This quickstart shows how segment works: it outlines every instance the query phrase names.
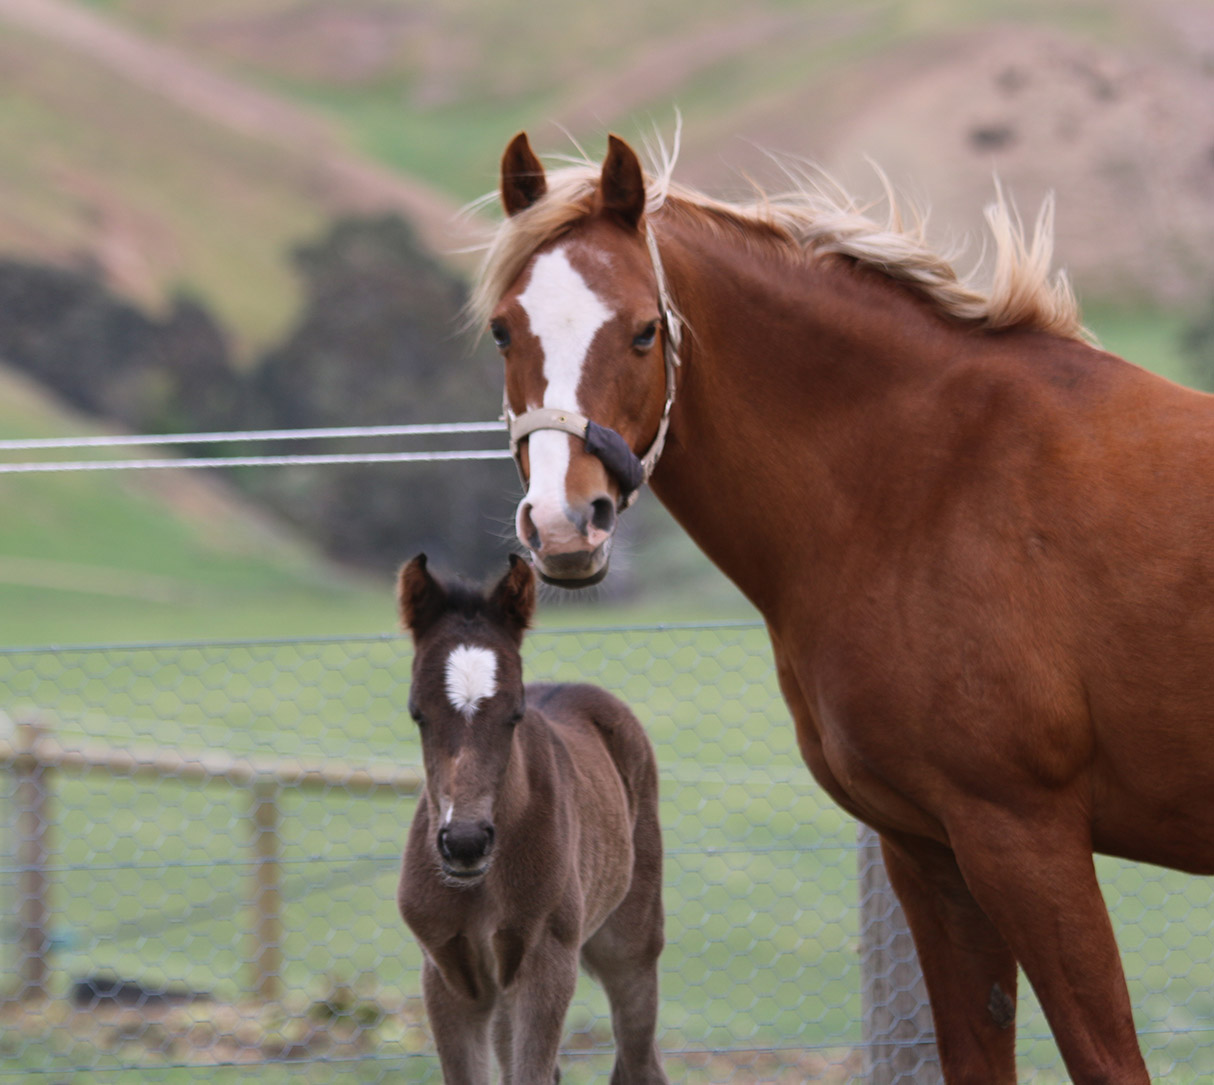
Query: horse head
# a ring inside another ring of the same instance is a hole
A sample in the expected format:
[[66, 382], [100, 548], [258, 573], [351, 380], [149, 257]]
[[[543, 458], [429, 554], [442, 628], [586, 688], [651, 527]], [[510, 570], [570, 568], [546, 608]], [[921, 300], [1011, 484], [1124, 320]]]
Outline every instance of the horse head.
[[442, 584], [428, 572], [425, 555], [419, 555], [400, 570], [398, 598], [402, 623], [411, 633], [415, 647], [409, 709], [419, 728], [435, 852], [441, 873], [449, 884], [475, 885], [484, 877], [493, 859], [496, 820], [512, 751], [514, 731], [525, 710], [520, 645], [535, 608], [535, 582], [527, 562], [512, 554], [509, 571], [487, 595], [461, 584]]
[[596, 183], [577, 197], [549, 192], [544, 169], [522, 133], [510, 143], [502, 159], [501, 197], [516, 244], [539, 240], [532, 250], [521, 253], [518, 270], [497, 299], [488, 326], [505, 363], [505, 413], [511, 428], [511, 443], [526, 490], [517, 510], [516, 531], [544, 581], [573, 589], [599, 582], [607, 573], [618, 514], [634, 498], [662, 449], [674, 384], [672, 333], [656, 251], [645, 230], [645, 179], [635, 152], [613, 135]]

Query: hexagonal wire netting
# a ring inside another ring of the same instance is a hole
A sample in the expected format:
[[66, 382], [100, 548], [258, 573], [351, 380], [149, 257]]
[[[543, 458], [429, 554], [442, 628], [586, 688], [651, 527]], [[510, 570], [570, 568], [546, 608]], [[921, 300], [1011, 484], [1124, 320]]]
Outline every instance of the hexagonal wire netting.
[[[0, 706], [8, 718], [3, 780], [5, 854], [0, 1079], [31, 1074], [59, 1082], [100, 1074], [125, 1081], [440, 1080], [419, 996], [419, 951], [397, 915], [394, 898], [400, 851], [414, 808], [420, 757], [414, 728], [404, 711], [411, 649], [403, 638], [383, 638], [0, 651]], [[533, 632], [524, 649], [530, 680], [575, 678], [602, 684], [632, 704], [656, 744], [661, 774], [668, 946], [663, 957], [659, 1043], [672, 1081], [845, 1081], [865, 1078], [856, 828], [812, 783], [797, 754], [791, 723], [776, 688], [766, 636], [756, 623], [720, 623], [691, 626]], [[1214, 1076], [1213, 883], [1147, 867], [1102, 860], [1103, 885], [1117, 925], [1145, 1049], [1154, 1073], [1172, 1082]], [[562, 1064], [566, 1083], [603, 1079], [611, 1068], [611, 1038], [605, 999], [585, 978], [567, 1018]], [[1032, 995], [1022, 986], [1019, 1050], [1025, 1080], [1059, 1082], [1066, 1076]]]

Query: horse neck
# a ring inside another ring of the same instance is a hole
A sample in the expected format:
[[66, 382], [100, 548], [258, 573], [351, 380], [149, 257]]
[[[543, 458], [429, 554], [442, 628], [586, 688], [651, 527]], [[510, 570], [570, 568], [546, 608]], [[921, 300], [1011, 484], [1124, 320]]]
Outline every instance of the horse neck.
[[722, 238], [690, 223], [677, 222], [657, 228], [672, 296], [686, 322], [681, 376], [667, 449], [652, 482], [656, 494], [700, 546], [771, 622], [784, 605], [805, 611], [797, 591], [842, 557], [860, 497], [872, 482], [867, 470], [880, 459], [874, 444], [895, 448], [894, 433], [907, 427], [906, 401], [930, 379], [944, 336], [966, 334], [945, 322], [904, 288], [873, 272], [833, 259], [796, 262], [757, 243]]

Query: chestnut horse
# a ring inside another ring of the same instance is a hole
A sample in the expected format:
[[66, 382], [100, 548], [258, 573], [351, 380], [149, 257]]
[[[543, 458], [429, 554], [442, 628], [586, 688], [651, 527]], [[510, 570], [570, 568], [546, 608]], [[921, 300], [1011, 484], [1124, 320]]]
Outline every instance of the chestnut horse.
[[519, 647], [535, 605], [533, 571], [515, 555], [510, 569], [488, 596], [461, 585], [442, 585], [428, 573], [424, 555], [404, 566], [399, 580], [400, 613], [416, 644], [409, 707], [420, 729], [426, 784], [409, 834], [398, 893], [399, 910], [425, 951], [422, 992], [448, 1085], [489, 1085], [491, 1043], [507, 1085], [559, 1081], [556, 1059], [565, 1014], [574, 991], [579, 960], [602, 982], [609, 999], [617, 1050], [612, 1085], [662, 1085], [666, 1080], [655, 1043], [658, 996], [657, 961], [663, 947], [662, 854], [655, 759], [644, 730], [627, 706], [596, 686], [523, 684]]
[[889, 875], [907, 913], [929, 991], [946, 1081], [1012, 1084], [1017, 961], [1035, 988], [1074, 1081], [1147, 1082], [1117, 947], [1094, 870], [1093, 851], [1204, 873], [1214, 872], [1214, 402], [1096, 349], [1087, 341], [1066, 279], [1050, 277], [1050, 207], [1028, 238], [1003, 199], [988, 213], [996, 253], [992, 288], [971, 287], [896, 214], [880, 224], [820, 186], [740, 205], [713, 200], [672, 183], [669, 157], [648, 177], [628, 145], [612, 136], [604, 163], [545, 171], [522, 134], [503, 155], [500, 195], [507, 213], [488, 249], [474, 305], [505, 358], [506, 414], [525, 487], [516, 531], [544, 579], [566, 586], [594, 583], [606, 573], [617, 516], [644, 481], [765, 617], [802, 753], [815, 778], [842, 807], [879, 831]]

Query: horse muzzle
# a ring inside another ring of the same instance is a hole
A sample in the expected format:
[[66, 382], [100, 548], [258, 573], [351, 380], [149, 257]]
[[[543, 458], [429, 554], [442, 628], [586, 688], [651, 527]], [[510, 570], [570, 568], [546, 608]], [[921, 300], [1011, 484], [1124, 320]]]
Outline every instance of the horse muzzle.
[[435, 840], [443, 874], [457, 884], [471, 885], [485, 876], [491, 864], [495, 837], [493, 824], [485, 820], [472, 821], [453, 821], [439, 829]]
[[540, 579], [547, 584], [568, 590], [575, 590], [592, 586], [601, 582], [608, 575], [610, 558], [609, 545], [605, 543], [593, 551], [546, 555], [531, 551], [534, 567]]
[[566, 502], [549, 502], [537, 505], [526, 499], [520, 505], [517, 520], [518, 539], [529, 549], [536, 572], [544, 582], [563, 588], [576, 589], [597, 584], [607, 575], [616, 522], [615, 505], [607, 495], [601, 495], [575, 509]]

